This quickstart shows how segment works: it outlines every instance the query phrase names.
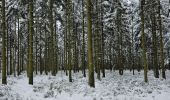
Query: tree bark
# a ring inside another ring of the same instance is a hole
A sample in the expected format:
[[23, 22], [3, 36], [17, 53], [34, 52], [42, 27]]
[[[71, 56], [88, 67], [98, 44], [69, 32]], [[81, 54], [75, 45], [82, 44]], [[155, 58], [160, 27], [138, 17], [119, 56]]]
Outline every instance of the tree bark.
[[[160, 56], [161, 64], [162, 74], [162, 78], [166, 79], [165, 69], [164, 62], [164, 46], [163, 41], [163, 37], [162, 33], [163, 35], [162, 30], [162, 25], [161, 14], [160, 10], [161, 12], [161, 7], [160, 0], [158, 0], [158, 16], [159, 20], [158, 18], [159, 23], [159, 27], [160, 37], [160, 51], [161, 55], [160, 53], [161, 58]], [[170, 1], [169, 0], [169, 2], [170, 2]]]
[[87, 20], [88, 28], [87, 26], [88, 30], [88, 35], [87, 33], [88, 37], [88, 69], [89, 71], [88, 72], [89, 86], [94, 87], [95, 87], [95, 83], [93, 82], [95, 82], [94, 77], [94, 73], [93, 60], [92, 45], [92, 14], [91, 13], [92, 9], [92, 5], [91, 0], [87, 0]]
[[6, 44], [6, 23], [5, 8], [5, 0], [2, 0], [2, 84], [7, 84], [6, 69], [7, 65], [6, 67], [6, 47], [7, 49]]
[[147, 62], [146, 52], [145, 39], [145, 35], [144, 31], [145, 27], [144, 22], [144, 10], [145, 0], [141, 0], [141, 27], [142, 41], [142, 46], [143, 52], [142, 50], [143, 60], [144, 74], [144, 81], [147, 82], [148, 82], [147, 71], [148, 68], [146, 67], [148, 67]]
[[33, 85], [33, 0], [29, 0], [29, 59], [28, 57], [29, 61], [29, 84], [32, 85]]

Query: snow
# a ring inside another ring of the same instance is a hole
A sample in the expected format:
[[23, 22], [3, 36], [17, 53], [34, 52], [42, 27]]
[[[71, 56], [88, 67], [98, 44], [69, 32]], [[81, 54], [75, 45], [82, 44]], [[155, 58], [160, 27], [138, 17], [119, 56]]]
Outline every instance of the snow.
[[26, 73], [21, 73], [23, 74], [17, 77], [9, 76], [8, 77], [8, 84], [6, 85], [0, 85], [0, 100], [54, 100], [170, 100], [170, 71], [166, 71], [167, 75], [167, 79], [165, 80], [161, 78], [157, 79], [153, 77], [153, 72], [151, 71], [150, 70], [148, 74], [149, 84], [145, 83], [143, 80], [143, 72], [138, 73], [137, 71], [133, 76], [131, 71], [125, 71], [124, 75], [120, 76], [117, 71], [114, 72], [106, 71], [106, 78], [102, 78], [101, 82], [100, 80], [95, 79], [95, 88], [90, 88], [87, 83], [88, 79], [83, 77], [81, 72], [73, 74], [73, 81], [71, 84], [68, 80], [68, 78], [69, 77], [65, 76], [65, 73], [60, 71], [56, 76], [46, 75], [34, 75], [34, 84], [33, 86], [28, 84], [28, 79], [26, 75]]

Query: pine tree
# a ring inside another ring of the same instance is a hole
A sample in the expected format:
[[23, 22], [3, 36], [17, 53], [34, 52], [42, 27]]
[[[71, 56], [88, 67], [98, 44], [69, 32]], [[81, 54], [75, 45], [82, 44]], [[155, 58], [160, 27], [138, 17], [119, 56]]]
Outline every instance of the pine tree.
[[[29, 26], [30, 28], [29, 22], [30, 24], [29, 19], [27, 19], [27, 76], [29, 79], [29, 46], [30, 48], [29, 43]], [[29, 11], [27, 12], [30, 13], [29, 10], [29, 4], [27, 8], [27, 10]], [[28, 18], [29, 16], [29, 14], [28, 14]]]
[[[55, 66], [55, 71], [57, 74], [58, 70], [58, 62], [59, 64], [58, 57], [58, 41], [57, 28], [57, 23], [55, 19], [54, 27], [55, 27], [54, 35], [54, 39], [55, 45], [54, 43], [55, 47], [54, 45], [55, 51], [53, 52], [55, 52], [54, 56], [55, 54], [55, 58], [53, 59], [55, 59], [55, 63], [54, 68]], [[41, 45], [40, 46], [41, 48]], [[40, 48], [40, 50], [41, 50], [41, 49]]]
[[[123, 75], [123, 55], [122, 51], [123, 47], [123, 41], [122, 43], [123, 39], [122, 41], [123, 37], [122, 30], [121, 28], [122, 24], [122, 9], [118, 8], [117, 10], [116, 21], [117, 29], [118, 43], [118, 60], [119, 74], [122, 75]], [[116, 2], [118, 3], [118, 6], [120, 6], [120, 2]]]
[[32, 85], [33, 85], [33, 0], [29, 0], [29, 59], [28, 57], [29, 61], [29, 84]]
[[2, 84], [7, 84], [6, 69], [6, 23], [5, 8], [5, 0], [2, 0], [2, 34], [3, 32], [2, 37]]
[[40, 35], [39, 36], [39, 47], [40, 45], [39, 49], [40, 47], [39, 54], [39, 60], [40, 74], [42, 75], [44, 68], [43, 64], [41, 63], [43, 62], [42, 59], [42, 43], [41, 45], [42, 37], [42, 30], [41, 26], [42, 28], [41, 23], [38, 23]]
[[12, 46], [11, 35], [9, 39], [10, 40], [9, 43], [10, 49], [9, 53], [10, 51], [10, 63], [9, 61], [10, 65], [10, 75], [12, 75], [13, 71], [12, 67], [13, 69], [12, 65]]
[[142, 50], [143, 59], [144, 73], [144, 81], [147, 82], [148, 82], [147, 73], [147, 60], [146, 53], [145, 40], [145, 35], [144, 28], [145, 30], [145, 26], [144, 22], [145, 24], [144, 20], [145, 22], [144, 17], [144, 10], [145, 0], [141, 0], [141, 32], [142, 36], [141, 34], [142, 38], [142, 46], [143, 52]]
[[45, 65], [44, 63], [45, 67], [44, 65], [45, 74], [48, 75], [48, 40], [46, 30], [46, 23], [44, 27], [45, 29], [45, 48], [44, 61]]
[[51, 68], [52, 74], [54, 77], [56, 73], [55, 66], [55, 59], [54, 55], [55, 57], [54, 44], [54, 31], [53, 22], [54, 24], [53, 19], [53, 0], [50, 0], [49, 5], [50, 9], [49, 14], [50, 19], [49, 17], [50, 23], [50, 54], [51, 64], [52, 70]]
[[[38, 30], [38, 25], [36, 25], [36, 27], [35, 31], [36, 29], [35, 34], [36, 32], [35, 41], [35, 66], [36, 76], [38, 73], [38, 36], [37, 38]], [[38, 24], [38, 17], [36, 21], [37, 21]]]
[[91, 13], [92, 9], [92, 5], [91, 0], [87, 0], [87, 15], [88, 19], [87, 17], [88, 31], [88, 35], [87, 33], [88, 37], [88, 76], [89, 82], [88, 82], [91, 87], [95, 87], [95, 83], [93, 82], [95, 82], [94, 77], [94, 70], [93, 65], [93, 61], [92, 57], [93, 59], [92, 45], [92, 14]]
[[72, 23], [71, 16], [72, 12], [71, 14], [72, 10], [70, 9], [72, 9], [71, 2], [71, 0], [67, 0], [67, 4], [68, 14], [68, 62], [69, 76], [69, 82], [72, 82], [72, 41], [71, 37], [72, 39], [72, 33], [71, 35], [72, 32], [71, 27]]
[[95, 29], [95, 33], [93, 34], [95, 34], [94, 38], [96, 39], [94, 39], [95, 41], [94, 45], [95, 43], [95, 64], [97, 75], [98, 80], [101, 80], [100, 75], [100, 58], [101, 60], [100, 55], [100, 39], [101, 41], [100, 36], [100, 32], [101, 34], [99, 27], [100, 27], [99, 24], [99, 19], [100, 21], [99, 16], [99, 11], [100, 11], [99, 7], [99, 3], [98, 2], [100, 1], [96, 0], [96, 9], [95, 13], [96, 11], [96, 16]]
[[153, 48], [152, 46], [153, 50], [152, 48], [153, 56], [153, 64], [155, 71], [154, 69], [155, 73], [155, 77], [158, 78], [159, 78], [159, 72], [158, 63], [156, 62], [158, 62], [157, 58], [158, 60], [157, 55], [157, 41], [156, 28], [156, 21], [155, 12], [154, 5], [152, 5], [152, 11], [153, 11], [151, 15], [152, 29], [152, 36], [153, 46], [152, 44]]
[[68, 49], [67, 51], [68, 47], [67, 49], [67, 42], [68, 44], [67, 40], [67, 36], [68, 30], [67, 31], [68, 27], [67, 29], [68, 21], [68, 17], [67, 16], [68, 12], [67, 5], [67, 0], [65, 0], [65, 7], [66, 5], [65, 14], [65, 25], [64, 30], [65, 28], [64, 35], [64, 67], [65, 65], [64, 69], [67, 77], [68, 75], [68, 70], [67, 72], [68, 68], [67, 65], [68, 67], [68, 61], [67, 63], [68, 59], [68, 57], [67, 59], [68, 55], [68, 51], [67, 53]]
[[19, 16], [17, 16], [18, 18], [18, 35], [17, 39], [18, 37], [17, 43], [18, 41], [17, 45], [18, 43], [18, 56], [17, 61], [18, 59], [17, 64], [17, 74], [19, 77], [20, 73], [20, 34], [19, 29], [20, 25], [19, 27], [20, 23], [19, 20]]
[[85, 25], [84, 27], [85, 22], [84, 17], [85, 17], [84, 14], [84, 0], [82, 0], [82, 32], [83, 36], [82, 34], [83, 39], [82, 48], [82, 68], [83, 76], [86, 77], [86, 73], [85, 60], [85, 28], [84, 30]]
[[[104, 28], [103, 19], [103, 15], [104, 11], [103, 8], [104, 8], [102, 4], [101, 6], [101, 65], [102, 73], [103, 77], [105, 77], [105, 73], [104, 60], [104, 37], [103, 26]], [[101, 3], [103, 3], [103, 0], [101, 0]]]
[[[132, 25], [131, 32], [132, 32], [131, 35], [131, 41], [132, 39], [131, 47], [131, 51], [132, 55], [131, 56], [132, 62], [131, 67], [132, 65], [133, 75], [136, 73], [134, 73], [135, 67], [134, 69], [135, 65], [135, 61], [134, 63], [135, 59], [134, 56], [135, 58], [133, 51], [134, 53], [134, 26]], [[133, 24], [134, 16], [132, 14], [131, 23], [131, 24]]]
[[[7, 46], [6, 50], [7, 48], [6, 52], [8, 52], [6, 53], [7, 61], [5, 62], [9, 62], [9, 56], [8, 58], [9, 53], [8, 55], [9, 51], [8, 53], [9, 50], [9, 33], [8, 26], [9, 28], [9, 24], [8, 21], [9, 23], [8, 19], [6, 23], [7, 25], [6, 24], [7, 28], [7, 33], [6, 34], [7, 38], [6, 42], [7, 44], [6, 48]], [[7, 70], [6, 68], [7, 72], [7, 75], [11, 74], [9, 72], [9, 63], [7, 63]]]
[[[164, 62], [164, 46], [163, 41], [163, 37], [162, 33], [163, 35], [162, 30], [162, 26], [161, 13], [160, 14], [161, 10], [161, 7], [160, 0], [158, 0], [158, 17], [159, 25], [160, 39], [160, 54], [161, 58], [160, 56], [161, 64], [162, 74], [162, 78], [166, 79], [165, 69]], [[170, 4], [170, 1], [169, 2]]]

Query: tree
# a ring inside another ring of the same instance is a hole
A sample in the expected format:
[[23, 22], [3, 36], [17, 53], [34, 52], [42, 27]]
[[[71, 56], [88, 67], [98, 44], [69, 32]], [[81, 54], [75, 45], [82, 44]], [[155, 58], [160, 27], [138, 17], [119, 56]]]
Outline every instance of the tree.
[[84, 23], [85, 25], [84, 16], [85, 18], [84, 13], [84, 0], [82, 0], [82, 32], [83, 36], [82, 34], [83, 38], [82, 49], [82, 68], [83, 76], [86, 77], [86, 73], [85, 60], [85, 31], [84, 26], [85, 28]]
[[[7, 19], [6, 25], [7, 23], [6, 28], [7, 26], [7, 31], [6, 36], [7, 34], [7, 41], [6, 39], [7, 44], [6, 48], [7, 46], [6, 50], [7, 49], [6, 51], [7, 53], [6, 54], [7, 58], [6, 62], [10, 61], [9, 60], [8, 54], [9, 46], [8, 47], [9, 43], [9, 32], [8, 28], [9, 24]], [[7, 75], [11, 74], [9, 72], [9, 63], [7, 63], [7, 70], [6, 68], [7, 72]]]
[[71, 30], [72, 26], [71, 28], [72, 22], [71, 16], [72, 14], [72, 8], [71, 3], [72, 5], [71, 0], [67, 0], [69, 1], [66, 3], [68, 3], [67, 8], [68, 6], [67, 10], [68, 8], [68, 62], [69, 76], [69, 82], [72, 82], [72, 52], [73, 54], [72, 49], [72, 28]]
[[[29, 31], [30, 33], [29, 29], [30, 25], [28, 24], [30, 23], [29, 20], [29, 19], [28, 20], [27, 18], [27, 34], [28, 32], [27, 37], [27, 76], [29, 79], [29, 46], [30, 48], [29, 43]], [[31, 5], [28, 5], [27, 10], [29, 11], [27, 12], [30, 13], [29, 9], [30, 7], [29, 6]], [[29, 18], [29, 13], [28, 16], [28, 17]]]
[[[102, 73], [103, 77], [105, 77], [105, 73], [104, 60], [104, 35], [103, 28], [104, 30], [103, 26], [104, 28], [103, 19], [103, 15], [104, 11], [103, 8], [104, 8], [102, 4], [101, 6], [101, 29], [102, 27], [101, 32], [101, 55], [102, 53], [101, 58], [101, 65]], [[100, 1], [103, 3], [103, 0]]]
[[[10, 74], [11, 76], [13, 72], [12, 67], [13, 69], [12, 64], [13, 66], [12, 62], [13, 58], [12, 60], [12, 41], [11, 36], [10, 34], [9, 40], [10, 52]], [[11, 26], [10, 24], [10, 26], [9, 29]]]
[[42, 30], [41, 26], [42, 28], [41, 23], [41, 22], [39, 23], [37, 23], [41, 25], [37, 25], [39, 26], [40, 33], [39, 38], [39, 47], [40, 45], [39, 50], [40, 48], [39, 53], [39, 62], [40, 70], [40, 74], [42, 74], [44, 69], [43, 67], [42, 60], [42, 43], [41, 45], [42, 37]]
[[17, 39], [18, 37], [17, 43], [18, 41], [17, 45], [18, 43], [18, 57], [17, 61], [18, 59], [17, 64], [17, 74], [19, 77], [20, 73], [20, 65], [21, 67], [20, 62], [20, 33], [19, 26], [20, 28], [19, 24], [20, 26], [19, 17], [20, 16], [16, 16], [18, 17], [18, 35]]
[[48, 75], [48, 65], [49, 67], [48, 62], [48, 52], [49, 54], [48, 49], [48, 41], [46, 29], [46, 23], [44, 27], [45, 29], [45, 53], [44, 58], [45, 62], [44, 60], [45, 65], [44, 63], [45, 67], [44, 70], [45, 68], [45, 74]]
[[142, 49], [143, 49], [142, 53], [143, 59], [144, 73], [144, 81], [147, 82], [148, 82], [147, 73], [147, 60], [146, 53], [145, 40], [145, 31], [144, 33], [145, 27], [145, 26], [144, 22], [145, 24], [144, 20], [145, 22], [144, 17], [144, 10], [145, 0], [141, 0], [141, 27], [142, 41]]
[[68, 42], [67, 39], [68, 41], [67, 37], [68, 29], [67, 31], [68, 27], [67, 29], [68, 21], [67, 15], [68, 13], [67, 4], [67, 0], [65, 0], [65, 7], [66, 5], [65, 14], [65, 25], [64, 30], [65, 28], [64, 35], [64, 63], [65, 69], [64, 67], [65, 71], [67, 77], [68, 75], [68, 70], [67, 72], [68, 68], [67, 66], [68, 64], [68, 51], [67, 53], [68, 49], [67, 46]]
[[152, 42], [153, 40], [152, 44], [153, 43], [152, 47], [153, 45], [152, 49], [153, 59], [153, 63], [155, 75], [156, 78], [159, 78], [159, 70], [158, 65], [157, 61], [158, 63], [157, 52], [157, 40], [156, 27], [156, 19], [155, 15], [156, 15], [154, 6], [156, 6], [152, 4], [152, 12], [150, 18], [151, 16], [152, 28]]
[[94, 43], [95, 49], [94, 47], [95, 51], [94, 49], [95, 53], [95, 65], [96, 69], [95, 67], [97, 74], [97, 79], [100, 80], [101, 80], [100, 76], [101, 62], [101, 54], [100, 56], [101, 48], [101, 41], [100, 37], [101, 33], [100, 35], [101, 32], [99, 26], [100, 28], [99, 22], [100, 24], [99, 11], [100, 11], [99, 7], [99, 3], [98, 2], [100, 1], [96, 0], [96, 5], [95, 3], [96, 8], [95, 13], [96, 11], [95, 15], [96, 17], [95, 22], [96, 20], [95, 24], [95, 28], [94, 39]]
[[[55, 66], [55, 71], [57, 74], [58, 70], [58, 61], [59, 63], [58, 58], [58, 51], [59, 53], [58, 48], [58, 40], [57, 27], [56, 23], [57, 24], [56, 20], [55, 19], [55, 26], [54, 24], [55, 29], [54, 36], [54, 44], [55, 42], [54, 48], [55, 52], [54, 50], [55, 54], [54, 53], [55, 57], [54, 60], [55, 58], [55, 63], [54, 68]], [[40, 46], [40, 50], [41, 52], [41, 44]], [[40, 36], [41, 36], [41, 35], [40, 34]], [[40, 53], [40, 54], [41, 54], [42, 53]]]
[[[39, 25], [36, 25], [36, 29], [34, 30], [36, 30], [35, 34], [36, 32], [35, 41], [35, 50], [36, 48], [35, 53], [35, 70], [37, 75], [38, 71], [38, 36], [37, 38], [38, 27], [37, 26]], [[37, 17], [37, 21], [38, 23], [38, 19]], [[41, 66], [40, 65], [40, 67], [41, 67]]]
[[93, 59], [92, 45], [92, 17], [91, 13], [92, 9], [92, 5], [91, 0], [87, 0], [87, 15], [88, 19], [87, 17], [88, 31], [88, 35], [87, 33], [88, 37], [88, 76], [89, 82], [88, 82], [91, 87], [95, 87], [95, 83], [93, 82], [95, 82], [94, 77], [94, 70], [93, 65], [93, 61], [92, 57]]
[[[123, 75], [123, 52], [122, 54], [123, 50], [123, 39], [122, 41], [123, 37], [122, 31], [121, 27], [122, 23], [122, 9], [118, 8], [117, 11], [116, 19], [117, 19], [116, 23], [117, 27], [118, 43], [118, 60], [119, 74], [122, 75]], [[118, 2], [119, 7], [120, 5], [120, 3]]]
[[33, 0], [29, 0], [29, 59], [28, 57], [29, 61], [29, 84], [32, 85], [33, 85], [33, 31], [34, 33], [33, 26]]
[[6, 23], [5, 8], [5, 0], [2, 0], [2, 34], [3, 32], [2, 39], [2, 84], [7, 84], [6, 71]]
[[50, 34], [51, 32], [50, 37], [50, 54], [51, 64], [52, 70], [51, 68], [52, 72], [52, 75], [55, 75], [56, 74], [55, 65], [55, 59], [54, 58], [56, 57], [53, 57], [57, 55], [55, 55], [54, 46], [54, 29], [53, 22], [54, 24], [53, 19], [53, 0], [50, 0], [49, 5], [50, 3], [49, 7], [50, 7], [49, 15], [50, 25]]
[[[160, 56], [161, 64], [162, 74], [162, 78], [166, 79], [165, 69], [164, 62], [164, 48], [163, 39], [162, 30], [162, 26], [161, 13], [160, 14], [161, 10], [161, 7], [160, 0], [158, 0], [158, 19], [159, 25], [160, 39]], [[169, 2], [170, 4], [170, 1]]]

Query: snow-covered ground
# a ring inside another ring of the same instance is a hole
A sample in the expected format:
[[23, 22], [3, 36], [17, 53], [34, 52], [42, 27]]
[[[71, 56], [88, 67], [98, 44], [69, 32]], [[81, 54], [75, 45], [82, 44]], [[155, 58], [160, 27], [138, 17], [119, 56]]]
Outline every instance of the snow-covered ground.
[[[34, 86], [28, 85], [28, 80], [25, 73], [17, 77], [9, 76], [8, 77], [8, 85], [0, 85], [0, 100], [170, 100], [170, 71], [166, 71], [167, 75], [167, 79], [166, 80], [162, 79], [157, 79], [153, 77], [153, 72], [149, 70], [148, 76], [149, 80], [149, 84], [144, 83], [143, 80], [143, 72], [139, 73], [136, 72], [135, 75], [132, 75], [132, 72], [126, 71], [125, 72], [123, 76], [120, 76], [117, 71], [115, 72], [106, 71], [106, 78], [102, 78], [101, 82], [96, 79], [95, 80], [96, 87], [94, 88], [90, 88], [87, 83], [88, 79], [83, 77], [80, 71], [80, 73], [73, 74], [73, 81], [71, 84], [68, 80], [68, 78], [69, 77], [65, 76], [65, 73], [60, 71], [56, 76], [47, 75], [38, 75], [34, 77]], [[1, 74], [0, 77], [1, 79]]]

